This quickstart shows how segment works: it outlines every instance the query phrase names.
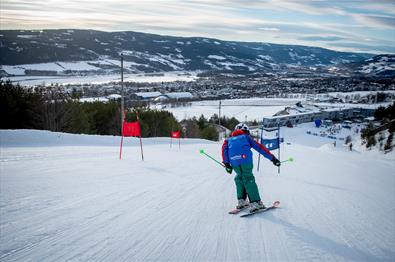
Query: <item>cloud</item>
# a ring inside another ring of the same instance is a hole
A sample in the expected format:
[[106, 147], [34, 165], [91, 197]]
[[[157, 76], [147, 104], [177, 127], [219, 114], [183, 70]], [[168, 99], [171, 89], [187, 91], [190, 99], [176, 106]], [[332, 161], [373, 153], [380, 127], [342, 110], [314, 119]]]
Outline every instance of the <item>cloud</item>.
[[304, 36], [299, 38], [300, 40], [311, 41], [334, 41], [345, 40], [346, 38], [338, 36]]
[[347, 48], [350, 50], [354, 50], [366, 52], [379, 53], [395, 53], [395, 48], [394, 46], [380, 45], [371, 45], [362, 43], [348, 42], [337, 42], [332, 44], [334, 47]]
[[[273, 42], [287, 44], [300, 44], [320, 46], [325, 46], [329, 43], [336, 42], [358, 43], [366, 39], [372, 39], [365, 44], [376, 48], [380, 43], [387, 46], [394, 45], [394, 15], [387, 10], [395, 10], [393, 0], [377, 0], [373, 1], [363, 0], [344, 1], [336, 0], [250, 0], [247, 5], [245, 0], [168, 0], [164, 1], [146, 0], [119, 0], [115, 1], [107, 0], [52, 0], [48, 1], [36, 0], [1, 0], [0, 19], [2, 29], [87, 28], [108, 31], [137, 31], [160, 34], [166, 34], [178, 36], [198, 36], [216, 38], [227, 40]], [[352, 48], [350, 44], [346, 47], [336, 46], [336, 48]]]
[[367, 26], [372, 27], [384, 28], [395, 29], [395, 17], [393, 16], [381, 15], [361, 14], [353, 14], [352, 16], [354, 19], [356, 21]]
[[260, 27], [262, 28], [258, 28], [258, 29], [266, 31], [271, 31], [276, 32], [280, 31], [280, 29], [273, 27]]

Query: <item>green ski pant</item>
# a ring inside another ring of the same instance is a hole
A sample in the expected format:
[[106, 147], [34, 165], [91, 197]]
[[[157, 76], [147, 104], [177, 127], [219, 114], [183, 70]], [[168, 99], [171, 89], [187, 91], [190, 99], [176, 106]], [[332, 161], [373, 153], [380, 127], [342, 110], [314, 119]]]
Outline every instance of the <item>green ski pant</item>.
[[234, 179], [235, 180], [237, 195], [237, 199], [246, 199], [248, 194], [250, 202], [254, 202], [259, 201], [261, 200], [256, 182], [254, 176], [252, 172], [253, 166], [252, 162], [251, 164], [246, 164], [237, 166], [233, 166], [233, 168], [237, 174]]

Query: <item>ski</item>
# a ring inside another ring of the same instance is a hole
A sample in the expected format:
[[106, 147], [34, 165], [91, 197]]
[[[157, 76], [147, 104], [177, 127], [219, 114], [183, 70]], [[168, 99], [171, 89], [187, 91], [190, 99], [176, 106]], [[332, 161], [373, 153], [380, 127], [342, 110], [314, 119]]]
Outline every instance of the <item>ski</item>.
[[274, 201], [272, 205], [264, 209], [261, 209], [256, 211], [241, 215], [240, 217], [246, 217], [259, 213], [265, 212], [269, 210], [277, 208], [280, 204], [280, 201]]
[[233, 214], [233, 215], [237, 214], [242, 211], [248, 208], [248, 206], [246, 206], [240, 209], [238, 209], [236, 208], [228, 212], [228, 214]]

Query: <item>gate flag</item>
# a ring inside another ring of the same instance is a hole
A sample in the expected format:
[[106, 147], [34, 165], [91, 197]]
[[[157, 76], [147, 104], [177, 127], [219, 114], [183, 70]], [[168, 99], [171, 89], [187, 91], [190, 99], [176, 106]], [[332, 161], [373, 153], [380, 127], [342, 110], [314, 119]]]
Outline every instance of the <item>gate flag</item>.
[[141, 130], [139, 120], [139, 116], [137, 111], [136, 113], [137, 117], [137, 121], [135, 122], [129, 122], [125, 121], [126, 116], [126, 112], [124, 112], [124, 120], [122, 124], [122, 130], [120, 147], [120, 151], [119, 158], [122, 159], [122, 154], [123, 138], [126, 137], [139, 137], [142, 161], [144, 161], [143, 149], [142, 145]]
[[179, 140], [179, 147], [180, 149], [180, 144], [181, 132], [179, 131], [171, 131], [171, 140], [170, 147], [172, 147], [172, 139], [174, 138]]
[[125, 137], [140, 137], [141, 135], [140, 123], [138, 121], [136, 122], [128, 122], [124, 121], [123, 124], [122, 135]]
[[180, 131], [172, 131], [171, 133], [171, 137], [174, 138], [180, 138], [181, 134]]

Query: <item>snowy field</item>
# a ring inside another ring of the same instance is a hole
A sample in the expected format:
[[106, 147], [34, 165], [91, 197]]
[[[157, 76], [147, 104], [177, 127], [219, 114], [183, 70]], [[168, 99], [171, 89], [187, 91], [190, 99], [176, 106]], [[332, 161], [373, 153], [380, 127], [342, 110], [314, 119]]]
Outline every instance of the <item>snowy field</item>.
[[[249, 98], [245, 99], [235, 99], [221, 100], [221, 116], [225, 116], [229, 118], [234, 117], [240, 121], [262, 121], [262, 117], [270, 117], [287, 107], [295, 105], [298, 102], [302, 102], [303, 105], [307, 105], [306, 98]], [[176, 107], [165, 106], [161, 104], [155, 104], [151, 105], [151, 108], [162, 109], [171, 112], [179, 121], [194, 117], [198, 118], [202, 115], [208, 119], [215, 114], [219, 115], [219, 100], [210, 100], [206, 101], [201, 101], [191, 102], [189, 105]], [[384, 103], [372, 104], [349, 104], [343, 103], [339, 104], [333, 103], [313, 103], [317, 105], [328, 107], [351, 108], [349, 107], [366, 108], [377, 108], [380, 106], [387, 106], [393, 104], [389, 102]]]
[[0, 261], [240, 261], [395, 261], [395, 174], [394, 153], [384, 155], [376, 150], [368, 151], [357, 146], [358, 142], [354, 141], [356, 151], [351, 152], [340, 144], [335, 148], [327, 138], [308, 136], [305, 131], [314, 129], [313, 124], [305, 124], [292, 129], [283, 128], [286, 142], [281, 152], [284, 159], [292, 156], [296, 161], [283, 165], [280, 176], [272, 164], [266, 160], [261, 161], [261, 170], [254, 173], [265, 204], [280, 199], [281, 208], [246, 218], [226, 214], [236, 203], [233, 175], [229, 175], [218, 165], [198, 153], [201, 148], [219, 160], [221, 143], [192, 139], [183, 140], [180, 149], [176, 146], [170, 147], [168, 138], [143, 139], [145, 162], [141, 161], [138, 140], [129, 138], [124, 141], [124, 160], [118, 160], [120, 137], [75, 135], [42, 131], [12, 130], [1, 130], [0, 217]]
[[[23, 86], [49, 85], [54, 84], [59, 84], [63, 85], [70, 84], [102, 84], [112, 82], [120, 82], [122, 77], [118, 74], [112, 74], [110, 75], [103, 75], [81, 76], [19, 76], [7, 77], [11, 82], [18, 83]], [[157, 76], [141, 74], [124, 74], [124, 82], [136, 82], [140, 83], [145, 82], [158, 83], [163, 82], [186, 81], [195, 81], [197, 78], [196, 72], [179, 72], [176, 71], [172, 72], [165, 72], [163, 76]]]
[[[247, 99], [237, 99], [221, 100], [221, 116], [234, 117], [240, 121], [245, 121], [247, 116], [247, 121], [252, 121], [254, 120], [261, 121], [262, 117], [271, 116], [279, 111], [284, 109], [284, 107], [293, 105], [302, 99], [282, 99], [260, 98], [249, 98]], [[195, 117], [199, 118], [202, 114], [207, 118], [209, 118], [215, 114], [219, 115], [219, 100], [210, 100], [208, 101], [203, 101], [191, 102], [191, 105], [176, 107], [164, 107], [161, 105], [152, 105], [151, 108], [163, 109], [171, 112], [180, 121], [184, 119]], [[305, 99], [301, 100], [305, 102]]]

